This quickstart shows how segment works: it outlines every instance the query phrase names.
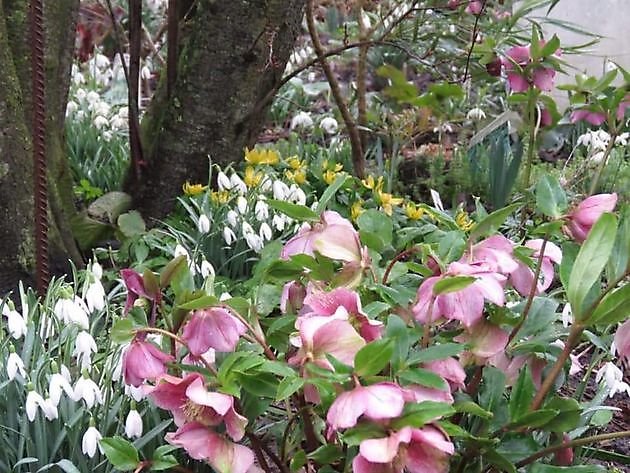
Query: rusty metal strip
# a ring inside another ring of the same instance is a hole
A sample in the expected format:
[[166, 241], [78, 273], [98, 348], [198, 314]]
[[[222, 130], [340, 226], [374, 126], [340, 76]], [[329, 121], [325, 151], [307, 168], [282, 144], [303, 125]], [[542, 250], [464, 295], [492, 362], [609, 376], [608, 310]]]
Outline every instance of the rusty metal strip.
[[33, 155], [35, 239], [36, 263], [36, 276], [38, 292], [43, 297], [46, 292], [50, 279], [48, 243], [48, 202], [46, 150], [46, 113], [44, 57], [45, 53], [43, 0], [31, 0], [30, 12], [31, 47], [33, 104], [32, 111], [32, 133]]

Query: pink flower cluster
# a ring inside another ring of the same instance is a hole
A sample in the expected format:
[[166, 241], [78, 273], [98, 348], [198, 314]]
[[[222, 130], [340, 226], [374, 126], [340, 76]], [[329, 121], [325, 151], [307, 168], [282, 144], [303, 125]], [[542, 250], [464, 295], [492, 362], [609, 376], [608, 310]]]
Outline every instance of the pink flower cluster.
[[[516, 46], [507, 50], [505, 57], [500, 60], [507, 74], [508, 82], [511, 90], [517, 93], [525, 92], [532, 86], [544, 91], [548, 92], [552, 90], [554, 82], [555, 72], [553, 68], [547, 67], [542, 65], [539, 60], [534, 61], [531, 54], [531, 45], [524, 46]], [[541, 47], [545, 44], [542, 40]], [[559, 50], [554, 54], [559, 55]]]

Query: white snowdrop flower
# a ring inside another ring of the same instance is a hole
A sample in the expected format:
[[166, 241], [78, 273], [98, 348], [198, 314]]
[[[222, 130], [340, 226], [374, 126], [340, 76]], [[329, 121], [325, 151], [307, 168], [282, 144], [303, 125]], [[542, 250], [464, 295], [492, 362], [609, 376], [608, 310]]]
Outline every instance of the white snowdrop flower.
[[294, 203], [301, 205], [306, 205], [306, 195], [302, 189], [298, 186], [296, 184], [292, 184], [289, 191], [288, 200]]
[[237, 239], [235, 234], [233, 230], [229, 227], [227, 226], [223, 228], [223, 233], [224, 239], [225, 241], [228, 246], [231, 246], [233, 242]]
[[83, 375], [76, 381], [74, 388], [74, 398], [76, 401], [83, 400], [87, 408], [90, 409], [97, 403], [102, 405], [103, 403], [102, 393], [98, 385], [88, 377], [87, 370], [83, 369]]
[[99, 130], [109, 125], [109, 121], [104, 117], [102, 115], [98, 115], [94, 118], [93, 122], [94, 126]]
[[72, 356], [76, 357], [78, 363], [80, 363], [82, 368], [91, 369], [91, 359], [92, 353], [97, 353], [97, 348], [96, 343], [92, 336], [87, 331], [81, 331], [77, 336], [75, 342], [75, 347]]
[[272, 189], [272, 182], [270, 178], [266, 176], [264, 176], [261, 182], [260, 187], [260, 188], [262, 192], [267, 193]]
[[204, 279], [210, 276], [214, 276], [215, 275], [215, 271], [213, 265], [208, 261], [204, 259], [201, 264], [200, 270], [201, 274]]
[[272, 185], [273, 194], [275, 199], [280, 200], [285, 200], [288, 196], [290, 192], [288, 186], [283, 182], [279, 180], [275, 180]]
[[76, 114], [76, 118], [78, 121], [82, 121], [85, 117], [86, 115], [84, 111], [82, 110], [78, 110]]
[[561, 318], [563, 326], [566, 327], [573, 323], [573, 319], [571, 306], [567, 303], [564, 307], [562, 311]]
[[257, 253], [261, 251], [263, 247], [263, 243], [262, 238], [258, 235], [254, 233], [245, 233], [244, 236], [247, 243], [250, 248]]
[[174, 250], [174, 257], [183, 256], [185, 256], [190, 261], [190, 257], [188, 252], [181, 244], [177, 244]]
[[90, 270], [94, 277], [99, 280], [102, 278], [103, 272], [102, 266], [97, 262], [95, 260], [91, 265]]
[[[25, 318], [20, 313], [16, 311], [12, 301], [7, 301], [2, 310], [2, 315], [7, 317], [7, 325], [9, 332], [14, 339], [18, 339], [27, 334], [27, 324]], [[29, 312], [27, 306], [24, 311], [25, 315]]]
[[248, 208], [247, 200], [241, 195], [239, 195], [237, 199], [237, 208], [239, 212], [239, 213], [244, 214], [247, 212], [247, 206]]
[[232, 186], [230, 180], [226, 174], [221, 171], [220, 171], [217, 176], [217, 184], [220, 191], [230, 190]]
[[269, 208], [267, 204], [264, 200], [258, 200], [255, 206], [255, 216], [258, 221], [262, 221], [266, 220], [269, 216]]
[[109, 104], [103, 101], [99, 101], [92, 104], [88, 108], [96, 115], [101, 115], [104, 117], [108, 116], [110, 114], [111, 108]]
[[338, 123], [336, 119], [332, 117], [324, 117], [320, 122], [320, 128], [326, 133], [330, 135], [331, 135], [335, 134], [338, 130]]
[[74, 391], [68, 380], [60, 373], [53, 373], [50, 379], [48, 393], [49, 391], [50, 401], [54, 404], [52, 405], [58, 406], [61, 398], [62, 392], [65, 392], [68, 397], [72, 400], [76, 401]]
[[231, 189], [235, 189], [239, 192], [245, 194], [247, 193], [247, 186], [243, 180], [235, 173], [233, 173], [230, 177], [230, 181]]
[[78, 109], [78, 104], [72, 100], [69, 100], [66, 107], [66, 117], [68, 117], [75, 113]]
[[618, 393], [626, 392], [629, 397], [630, 395], [630, 385], [629, 385], [623, 381], [623, 373], [613, 362], [607, 362], [599, 369], [596, 375], [596, 382], [600, 383], [603, 379], [603, 383], [608, 392], [608, 396], [612, 398]]
[[208, 217], [204, 214], [203, 214], [199, 216], [199, 217], [197, 225], [198, 231], [203, 234], [207, 234], [210, 230], [210, 221]]
[[604, 66], [605, 68], [605, 72], [607, 73], [618, 69], [618, 67], [614, 62], [609, 60], [610, 59], [606, 59], [605, 62]]
[[129, 412], [126, 419], [125, 424], [125, 433], [128, 438], [141, 438], [143, 431], [143, 426], [142, 419], [139, 414], [135, 407], [135, 403], [132, 403], [132, 407]]
[[102, 133], [102, 137], [105, 142], [109, 142], [111, 141], [113, 137], [113, 133], [110, 131], [105, 131]]
[[74, 96], [81, 102], [85, 100], [87, 96], [87, 92], [82, 88], [78, 88]]
[[313, 120], [308, 112], [300, 112], [292, 118], [290, 125], [290, 129], [292, 130], [296, 128], [301, 129], [309, 129], [313, 127]]
[[579, 136], [577, 140], [577, 145], [580, 145], [588, 147], [590, 145], [591, 139], [591, 135], [590, 131], [587, 132]]
[[145, 397], [145, 393], [143, 388], [142, 386], [136, 387], [135, 387], [131, 385], [125, 385], [125, 394], [129, 396], [137, 402], [139, 402]]
[[262, 240], [266, 240], [268, 241], [272, 239], [273, 235], [272, 230], [269, 225], [265, 222], [263, 222], [260, 227], [259, 230], [259, 235]]
[[228, 292], [224, 292], [220, 295], [219, 300], [220, 301], [222, 302], [228, 300], [232, 298], [231, 294]]
[[84, 75], [80, 72], [77, 72], [72, 74], [72, 82], [76, 85], [84, 84], [86, 82], [85, 79]]
[[101, 282], [97, 277], [89, 285], [86, 291], [85, 298], [89, 311], [92, 312], [102, 310], [105, 306], [105, 292]]
[[33, 422], [37, 413], [38, 408], [40, 408], [48, 420], [53, 420], [58, 418], [58, 411], [56, 406], [48, 399], [45, 400], [39, 393], [32, 389], [32, 385], [29, 384], [31, 388], [28, 393], [25, 405], [28, 421]]
[[605, 152], [603, 151], [597, 151], [590, 156], [590, 160], [595, 163], [600, 163], [602, 160], [604, 156]]
[[6, 362], [6, 367], [7, 373], [9, 380], [14, 380], [18, 372], [22, 378], [26, 379], [27, 375], [24, 363], [20, 356], [15, 352], [15, 348], [10, 344], [9, 352], [10, 352]]
[[244, 235], [249, 234], [255, 234], [255, 233], [251, 225], [247, 222], [243, 222], [241, 229], [241, 230]]
[[76, 296], [72, 298], [62, 298], [58, 300], [53, 309], [55, 314], [58, 318], [60, 320], [67, 324], [69, 323], [73, 323], [78, 325], [86, 331], [89, 327], [88, 309], [83, 300]]
[[238, 222], [238, 214], [233, 210], [229, 210], [227, 213], [226, 218], [230, 226], [235, 227], [237, 226]]
[[128, 119], [129, 115], [129, 108], [126, 106], [122, 107], [121, 107], [118, 112], [118, 116], [124, 119]]
[[127, 128], [128, 124], [127, 119], [123, 118], [118, 115], [114, 115], [110, 120], [110, 125], [111, 129], [116, 130], [123, 130]]
[[89, 91], [86, 95], [85, 97], [87, 101], [89, 104], [93, 104], [100, 100], [100, 96], [97, 92], [93, 91]]
[[87, 429], [82, 438], [82, 453], [86, 455], [90, 458], [92, 458], [95, 456], [97, 448], [102, 451], [99, 443], [102, 438], [102, 436], [95, 426], [93, 420], [91, 420], [89, 428]]
[[626, 132], [625, 132], [616, 137], [615, 141], [615, 145], [627, 146], [630, 133]]
[[93, 61], [97, 68], [102, 69], [109, 67], [111, 63], [108, 57], [102, 54], [98, 53], [94, 56]]
[[144, 80], [148, 80], [151, 78], [152, 74], [150, 68], [145, 65], [145, 66], [142, 67], [140, 73], [140, 77]]
[[273, 216], [272, 221], [272, 225], [280, 232], [284, 230], [286, 221], [285, 220], [284, 215], [280, 214], [277, 214]]
[[470, 109], [466, 116], [468, 118], [467, 119], [475, 121], [480, 121], [486, 118], [486, 114], [485, 113], [481, 108], [477, 107]]

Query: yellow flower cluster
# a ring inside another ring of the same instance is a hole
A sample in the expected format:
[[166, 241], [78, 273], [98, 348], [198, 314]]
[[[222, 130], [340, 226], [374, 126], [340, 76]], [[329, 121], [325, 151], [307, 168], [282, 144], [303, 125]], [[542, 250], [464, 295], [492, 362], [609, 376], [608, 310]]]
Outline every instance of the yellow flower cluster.
[[305, 161], [301, 161], [297, 156], [292, 156], [285, 161], [291, 169], [285, 171], [285, 174], [288, 179], [299, 185], [303, 184], [307, 181], [306, 168], [307, 167]]
[[201, 184], [192, 184], [188, 181], [187, 181], [183, 184], [182, 189], [185, 195], [190, 196], [194, 196], [200, 194], [206, 190], [208, 186], [207, 185], [205, 186]]
[[211, 200], [216, 204], [223, 204], [227, 203], [230, 199], [230, 192], [226, 190], [224, 191], [212, 191], [211, 194]]
[[338, 175], [343, 169], [343, 165], [339, 163], [331, 163], [327, 160], [322, 161], [322, 171], [323, 169], [322, 177], [324, 181], [329, 185], [333, 183], [336, 179]]
[[247, 147], [245, 150], [245, 160], [249, 163], [253, 165], [261, 165], [265, 164], [270, 165], [274, 165], [279, 163], [280, 159], [278, 152], [274, 150], [270, 149], [259, 149], [255, 148], [250, 151]]
[[456, 214], [455, 219], [456, 223], [461, 230], [466, 231], [470, 230], [474, 226], [474, 222], [470, 219], [467, 213], [463, 209], [459, 209]]
[[244, 180], [246, 186], [250, 188], [255, 187], [259, 184], [264, 174], [255, 172], [253, 166], [247, 166], [245, 171]]
[[372, 190], [383, 210], [387, 215], [391, 216], [393, 211], [393, 206], [397, 206], [403, 203], [404, 199], [399, 197], [395, 197], [391, 194], [383, 191], [383, 187], [384, 183], [383, 176], [379, 176], [376, 181], [372, 175], [369, 175], [366, 179], [362, 180], [362, 184], [368, 189]]
[[362, 203], [360, 200], [356, 201], [355, 201], [351, 207], [351, 217], [353, 221], [356, 221], [359, 217], [364, 211], [362, 207]]
[[419, 220], [424, 214], [424, 209], [421, 208], [414, 203], [412, 202], [408, 202], [405, 208], [405, 213], [410, 220]]

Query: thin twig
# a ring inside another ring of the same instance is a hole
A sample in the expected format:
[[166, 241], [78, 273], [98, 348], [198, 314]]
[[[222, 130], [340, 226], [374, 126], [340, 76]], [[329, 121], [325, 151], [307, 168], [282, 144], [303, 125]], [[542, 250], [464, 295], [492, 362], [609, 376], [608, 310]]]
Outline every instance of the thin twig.
[[471, 45], [468, 51], [462, 83], [464, 83], [467, 81], [469, 72], [470, 62], [472, 54], [478, 33], [478, 28], [479, 20], [484, 13], [487, 1], [488, 0], [483, 0], [483, 1], [480, 13], [476, 16], [473, 28], [472, 36]]

